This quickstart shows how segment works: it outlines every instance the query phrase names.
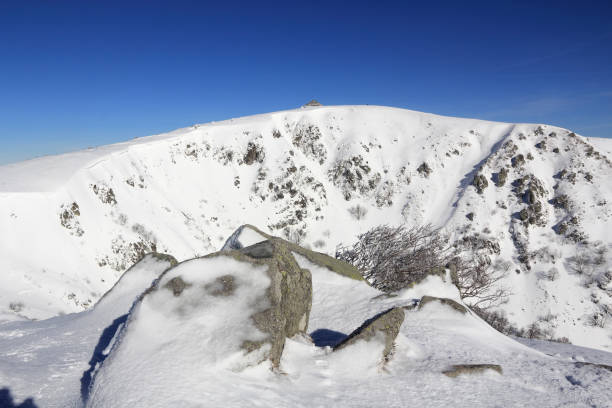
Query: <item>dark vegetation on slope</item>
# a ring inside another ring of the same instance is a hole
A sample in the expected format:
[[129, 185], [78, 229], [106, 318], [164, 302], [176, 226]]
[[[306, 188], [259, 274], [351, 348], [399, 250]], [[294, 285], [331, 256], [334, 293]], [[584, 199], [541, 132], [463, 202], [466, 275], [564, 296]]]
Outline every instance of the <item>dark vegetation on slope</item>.
[[350, 246], [338, 249], [336, 257], [354, 265], [362, 272], [364, 278], [377, 288], [385, 292], [392, 292], [413, 286], [430, 275], [437, 275], [445, 279], [447, 269], [454, 284], [458, 287], [462, 297], [470, 306], [488, 308], [504, 303], [509, 295], [509, 290], [499, 284], [506, 275], [509, 269], [497, 264], [492, 264], [489, 254], [500, 252], [497, 243], [468, 236], [450, 243], [447, 234], [429, 225], [415, 227], [401, 227], [379, 226], [359, 235], [357, 242]]
[[507, 265], [491, 262], [489, 254], [499, 253], [499, 246], [490, 241], [479, 240], [475, 237], [464, 237], [452, 243], [441, 230], [426, 225], [415, 227], [401, 227], [378, 226], [359, 236], [357, 241], [352, 246], [340, 248], [336, 253], [336, 257], [354, 265], [362, 272], [363, 277], [375, 287], [385, 292], [392, 292], [411, 287], [431, 275], [438, 275], [444, 279], [448, 270], [454, 284], [458, 287], [461, 297], [470, 308], [495, 329], [506, 335], [534, 339], [540, 339], [568, 343], [568, 338], [554, 338], [552, 332], [541, 324], [547, 317], [542, 317], [525, 328], [519, 328], [511, 323], [503, 312], [492, 309], [507, 301], [510, 291], [499, 283], [509, 272]]

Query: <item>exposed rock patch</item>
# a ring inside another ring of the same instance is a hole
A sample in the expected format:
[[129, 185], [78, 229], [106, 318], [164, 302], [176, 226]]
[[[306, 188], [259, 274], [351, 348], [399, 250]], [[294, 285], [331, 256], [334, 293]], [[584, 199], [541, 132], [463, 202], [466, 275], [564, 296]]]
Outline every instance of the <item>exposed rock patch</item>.
[[60, 219], [60, 224], [65, 228], [69, 230], [72, 235], [81, 236], [85, 233], [78, 219], [81, 214], [80, 209], [77, 203], [73, 202], [72, 204], [65, 204], [61, 206]]
[[454, 378], [460, 375], [465, 374], [478, 374], [486, 371], [491, 370], [495, 371], [500, 374], [504, 374], [501, 366], [496, 364], [462, 364], [460, 365], [454, 365], [449, 369], [442, 372], [444, 374], [449, 377]]
[[95, 184], [91, 185], [92, 190], [102, 203], [112, 205], [116, 205], [117, 201], [113, 189], [107, 186], [106, 184], [101, 183], [99, 184]]
[[[343, 341], [334, 347], [334, 350], [339, 350], [349, 346], [361, 340], [368, 341], [378, 341], [382, 338], [384, 342], [384, 347], [382, 355], [385, 362], [390, 359], [394, 346], [394, 342], [398, 334], [405, 317], [405, 313], [403, 307], [396, 307], [383, 312], [364, 322], [359, 328], [354, 331]], [[383, 336], [376, 336], [379, 334]]]
[[421, 299], [419, 303], [419, 310], [423, 308], [426, 304], [434, 302], [438, 302], [444, 305], [448, 306], [457, 311], [463, 314], [467, 314], [468, 310], [467, 308], [454, 300], [447, 298], [441, 298], [430, 296], [425, 295]]
[[[245, 224], [237, 229], [233, 236], [229, 238], [224, 247], [225, 250], [235, 249], [239, 250], [243, 248], [240, 242], [240, 236], [244, 229], [247, 229], [255, 232], [270, 242], [275, 242], [284, 244], [293, 252], [303, 256], [311, 262], [324, 267], [333, 272], [346, 277], [356, 280], [364, 281], [365, 282], [359, 270], [352, 265], [348, 263], [320, 252], [310, 250], [302, 247], [296, 244], [275, 236], [266, 233], [251, 225]], [[243, 249], [254, 254], [253, 257], [257, 257], [259, 253], [264, 253], [271, 244], [264, 244], [263, 242], [252, 246], [248, 249]]]
[[[268, 335], [267, 339], [255, 342], [247, 341], [243, 344], [243, 348], [250, 352], [260, 347], [265, 343], [270, 343], [271, 347], [268, 357], [274, 366], [278, 367], [284, 346], [285, 339], [306, 331], [312, 300], [312, 284], [310, 272], [300, 268], [287, 246], [280, 242], [266, 241], [242, 249], [238, 252], [213, 254], [212, 256], [222, 256], [227, 254], [241, 261], [267, 265], [267, 275], [272, 280], [266, 296], [270, 306], [266, 309], [253, 315], [252, 318], [257, 328]], [[216, 293], [223, 293], [227, 294], [234, 284], [233, 280], [225, 276], [223, 285], [224, 289]]]
[[478, 193], [478, 194], [482, 194], [484, 191], [488, 186], [488, 182], [486, 177], [482, 174], [477, 174], [474, 178], [473, 183], [472, 183], [476, 189]]
[[308, 124], [298, 124], [294, 131], [292, 141], [295, 146], [307, 157], [316, 160], [319, 164], [323, 164], [327, 157], [327, 150], [324, 144], [320, 141], [322, 137], [321, 131], [316, 125]]

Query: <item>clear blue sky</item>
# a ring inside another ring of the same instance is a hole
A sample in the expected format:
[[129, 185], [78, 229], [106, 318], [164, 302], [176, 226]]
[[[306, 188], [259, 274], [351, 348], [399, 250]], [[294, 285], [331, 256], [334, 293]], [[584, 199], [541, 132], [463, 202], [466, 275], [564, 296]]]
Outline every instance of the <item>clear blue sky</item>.
[[0, 163], [120, 141], [198, 123], [297, 107], [314, 97], [325, 104], [369, 104], [388, 105], [448, 115], [517, 122], [542, 122], [565, 127], [587, 136], [612, 137], [612, 8], [609, 1], [422, 2], [352, 2], [314, 1], [268, 3], [222, 1], [208, 2], [17, 1], [0, 0]]

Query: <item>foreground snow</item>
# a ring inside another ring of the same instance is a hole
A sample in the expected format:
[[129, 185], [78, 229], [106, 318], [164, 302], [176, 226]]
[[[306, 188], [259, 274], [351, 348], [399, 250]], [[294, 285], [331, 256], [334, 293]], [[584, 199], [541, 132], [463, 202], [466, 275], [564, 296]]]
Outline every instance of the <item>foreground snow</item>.
[[[201, 304], [193, 298], [194, 310], [185, 310], [180, 322], [162, 311], [173, 310], [173, 298], [157, 299], [144, 307], [157, 309], [154, 321], [138, 319], [139, 309], [131, 310], [137, 325], [127, 329], [127, 342], [104, 345], [111, 354], [94, 377], [89, 406], [180, 407], [319, 407], [328, 406], [361, 407], [449, 406], [466, 407], [582, 406], [605, 407], [611, 404], [612, 373], [604, 368], [576, 362], [611, 363], [612, 353], [541, 341], [532, 348], [501, 335], [471, 313], [463, 314], [443, 304], [432, 302], [421, 308], [412, 308], [415, 301], [425, 294], [460, 300], [456, 289], [438, 276], [430, 276], [420, 284], [393, 297], [385, 296], [363, 282], [343, 277], [317, 265], [296, 254], [299, 264], [312, 272], [313, 298], [309, 329], [315, 345], [302, 338], [287, 339], [279, 371], [272, 371], [268, 362], [252, 366], [235, 366], [240, 356], [227, 351], [248, 325], [231, 326], [245, 317], [246, 310], [217, 304]], [[15, 322], [0, 326], [0, 383], [11, 390], [18, 402], [31, 396], [40, 407], [81, 407], [82, 375], [90, 369], [91, 350], [103, 328], [125, 313], [132, 298], [150, 283], [152, 275], [159, 275], [168, 265], [145, 263], [138, 268], [146, 273], [132, 281], [139, 283], [128, 290], [119, 285], [105, 297], [106, 305], [101, 303], [90, 311], [39, 322]], [[381, 346], [364, 342], [333, 352], [328, 346], [338, 342], [363, 322], [377, 313], [398, 305], [408, 307], [391, 362], [381, 365]], [[255, 275], [249, 275], [240, 262], [212, 260], [205, 265], [196, 260], [184, 263], [173, 271], [190, 274], [204, 282], [230, 271], [265, 286]], [[449, 378], [441, 372], [456, 364], [499, 364], [503, 374], [492, 370]], [[224, 327], [223, 337], [213, 330]], [[169, 273], [164, 278], [167, 282], [175, 274]], [[253, 235], [248, 238], [256, 242], [259, 238]]]
[[149, 255], [127, 272], [110, 291], [90, 310], [40, 321], [6, 322], [0, 325], [0, 389], [6, 387], [19, 400], [32, 396], [38, 405], [46, 407], [69, 407], [80, 406], [82, 388], [87, 386], [94, 368], [104, 353], [116, 330], [123, 322], [134, 300], [144, 290], [165, 270], [171, 266], [170, 261]]

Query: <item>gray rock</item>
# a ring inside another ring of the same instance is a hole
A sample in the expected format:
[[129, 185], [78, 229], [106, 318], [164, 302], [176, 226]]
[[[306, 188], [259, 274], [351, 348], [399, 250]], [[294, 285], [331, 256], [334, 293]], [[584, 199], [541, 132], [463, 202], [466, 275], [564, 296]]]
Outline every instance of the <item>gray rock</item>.
[[[256, 327], [268, 337], [255, 341], [247, 339], [242, 342], [241, 348], [249, 353], [259, 349], [264, 345], [269, 344], [270, 348], [263, 359], [269, 359], [275, 368], [279, 366], [286, 338], [306, 333], [312, 302], [312, 280], [309, 270], [300, 268], [287, 245], [280, 241], [265, 241], [242, 249], [217, 252], [201, 258], [206, 259], [221, 257], [227, 257], [256, 266], [267, 266], [265, 272], [270, 280], [270, 285], [264, 293], [258, 294], [257, 308], [250, 317]], [[232, 274], [225, 274], [209, 281], [198, 289], [202, 298], [209, 296], [231, 298], [239, 285]], [[161, 278], [143, 294], [147, 297], [160, 290], [170, 290], [174, 297], [180, 298], [186, 290], [192, 290], [194, 286], [187, 277], [177, 274], [163, 284]], [[164, 274], [176, 274], [175, 268], [167, 270]], [[189, 304], [193, 304], [193, 296], [185, 301]]]
[[421, 298], [419, 305], [419, 310], [425, 305], [432, 302], [438, 302], [450, 307], [455, 310], [465, 314], [468, 312], [467, 308], [459, 303], [451, 299], [445, 298], [440, 298], [426, 295]]
[[[276, 368], [279, 364], [286, 338], [306, 332], [312, 303], [312, 281], [310, 271], [300, 268], [287, 245], [277, 241], [265, 241], [236, 251], [216, 253], [210, 256], [231, 256], [240, 261], [250, 262], [256, 265], [266, 264], [268, 266], [267, 273], [271, 281], [271, 284], [266, 295], [270, 306], [265, 310], [254, 314], [252, 318], [257, 328], [268, 335], [267, 339], [256, 342], [246, 341], [242, 347], [248, 352], [258, 349], [265, 343], [270, 343], [271, 347], [268, 357]], [[225, 291], [229, 290], [229, 285], [225, 284]]]
[[482, 194], [487, 187], [488, 187], [488, 183], [487, 179], [484, 175], [480, 174], [477, 174], [474, 178], [472, 183], [475, 187], [478, 193], [478, 194]]
[[[240, 234], [245, 228], [253, 231], [260, 235], [269, 242], [272, 242], [286, 246], [293, 252], [305, 257], [311, 262], [315, 264], [326, 268], [330, 271], [349, 278], [366, 282], [357, 268], [348, 263], [323, 253], [310, 250], [288, 241], [281, 238], [270, 235], [249, 224], [245, 224], [238, 228], [234, 234], [230, 237], [224, 245], [224, 250], [243, 250], [239, 238]], [[251, 246], [248, 250], [247, 255], [254, 258], [265, 257], [264, 254], [270, 252], [270, 243], [266, 244], [262, 242]]]
[[494, 364], [461, 364], [459, 365], [454, 365], [449, 369], [442, 372], [447, 376], [453, 378], [463, 374], [476, 374], [481, 373], [487, 370], [492, 370], [498, 372], [499, 374], [503, 374], [503, 371], [500, 365]]
[[404, 309], [401, 307], [397, 307], [388, 310], [377, 315], [363, 323], [359, 328], [354, 331], [343, 341], [334, 347], [334, 350], [339, 350], [351, 345], [360, 340], [371, 341], [376, 338], [376, 333], [381, 333], [384, 337], [384, 342], [383, 359], [387, 362], [390, 358], [393, 350], [394, 342], [398, 334], [405, 317]]

